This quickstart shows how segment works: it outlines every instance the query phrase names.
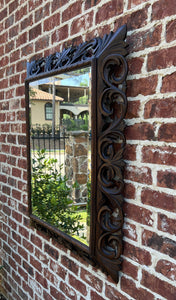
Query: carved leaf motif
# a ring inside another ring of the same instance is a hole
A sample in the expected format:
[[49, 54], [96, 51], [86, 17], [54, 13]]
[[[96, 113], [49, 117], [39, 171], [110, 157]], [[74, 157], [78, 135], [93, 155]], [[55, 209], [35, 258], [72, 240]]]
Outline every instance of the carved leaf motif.
[[27, 65], [27, 74], [28, 78], [32, 76], [40, 74], [44, 72], [58, 69], [68, 65], [70, 66], [78, 62], [84, 61], [88, 61], [95, 57], [99, 57], [108, 47], [111, 53], [115, 51], [124, 56], [128, 53], [126, 49], [127, 46], [124, 40], [126, 33], [126, 26], [122, 26], [119, 30], [114, 33], [112, 31], [109, 35], [105, 35], [102, 39], [98, 37], [88, 42], [84, 42], [77, 47], [71, 47], [67, 49], [64, 49], [61, 53], [57, 52], [49, 56], [44, 59], [33, 61]]

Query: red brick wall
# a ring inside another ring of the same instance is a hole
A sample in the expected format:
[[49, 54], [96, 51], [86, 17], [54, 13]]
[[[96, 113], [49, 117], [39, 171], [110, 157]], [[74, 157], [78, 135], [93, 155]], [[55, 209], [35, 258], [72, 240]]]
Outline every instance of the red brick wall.
[[[176, 204], [176, 98], [176, 6], [173, 0], [111, 0], [68, 0], [0, 0], [0, 121], [1, 125], [0, 148], [0, 165], [1, 223], [0, 260], [3, 260], [4, 268], [1, 272], [1, 291], [10, 300], [28, 300], [73, 299], [80, 300], [125, 299], [161, 299], [174, 300], [176, 296], [176, 240], [175, 236]], [[115, 285], [111, 279], [100, 271], [92, 267], [67, 249], [57, 244], [29, 226], [26, 187], [26, 167], [25, 112], [24, 82], [26, 75], [26, 62], [32, 59], [42, 57], [61, 50], [67, 45], [77, 44], [98, 35], [102, 36], [127, 22], [129, 47], [130, 53], [128, 57], [129, 73], [127, 82], [129, 103], [126, 121], [127, 125], [126, 131], [127, 141], [126, 153], [125, 188], [124, 261], [119, 283]]]

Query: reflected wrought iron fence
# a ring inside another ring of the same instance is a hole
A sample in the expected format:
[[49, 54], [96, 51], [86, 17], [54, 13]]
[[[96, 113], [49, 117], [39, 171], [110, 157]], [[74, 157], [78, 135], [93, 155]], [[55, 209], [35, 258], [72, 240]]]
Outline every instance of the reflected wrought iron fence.
[[54, 134], [53, 135], [51, 127], [43, 126], [39, 126], [35, 125], [37, 126], [32, 126], [31, 131], [31, 151], [32, 151], [34, 155], [36, 151], [40, 150], [45, 149], [48, 156], [49, 157], [56, 158], [58, 162], [59, 166], [60, 165], [64, 163], [65, 155], [65, 143], [67, 138], [68, 140], [68, 137], [64, 128], [58, 127], [55, 130]]

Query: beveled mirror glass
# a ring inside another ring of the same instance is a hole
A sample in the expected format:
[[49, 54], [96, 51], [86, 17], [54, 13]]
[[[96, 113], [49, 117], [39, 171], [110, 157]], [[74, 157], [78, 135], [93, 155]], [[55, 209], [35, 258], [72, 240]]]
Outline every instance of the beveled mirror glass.
[[31, 220], [31, 225], [49, 234], [54, 238], [90, 261], [90, 263], [97, 264], [117, 281], [121, 263], [123, 214], [122, 209], [123, 198], [122, 194], [123, 188], [123, 153], [125, 144], [124, 129], [124, 118], [127, 106], [127, 101], [125, 93], [127, 70], [125, 57], [127, 53], [125, 40], [126, 34], [126, 26], [122, 26], [119, 30], [102, 38], [96, 38], [89, 42], [85, 42], [77, 47], [72, 47], [44, 58], [28, 63], [26, 85], [26, 108], [28, 152], [28, 178], [29, 212]]

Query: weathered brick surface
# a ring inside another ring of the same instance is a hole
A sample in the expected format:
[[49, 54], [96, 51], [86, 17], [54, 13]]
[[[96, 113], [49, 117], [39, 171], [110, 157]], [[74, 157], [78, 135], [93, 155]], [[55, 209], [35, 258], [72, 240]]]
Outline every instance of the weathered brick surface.
[[[1, 271], [0, 288], [8, 300], [64, 300], [69, 299], [92, 300], [163, 299], [175, 300], [176, 262], [175, 226], [176, 200], [176, 111], [175, 107], [176, 77], [176, 62], [175, 58], [176, 40], [176, 7], [173, 0], [112, 0], [88, 0], [82, 1], [74, 0], [55, 0], [51, 1], [37, 0], [0, 0], [0, 126], [1, 130], [0, 141], [0, 227], [0, 257], [5, 267]], [[126, 22], [128, 31], [127, 38], [129, 53], [127, 59], [129, 70], [127, 81], [128, 108], [125, 120], [126, 126], [125, 132], [127, 143], [124, 155], [126, 164], [124, 168], [125, 181], [124, 196], [124, 244], [123, 261], [119, 284], [115, 284], [111, 278], [105, 275], [76, 254], [42, 232], [33, 228], [30, 223], [28, 212], [27, 183], [25, 93], [24, 83], [26, 76], [26, 62], [49, 55], [71, 45], [77, 45], [96, 36], [101, 36], [115, 30]]]

